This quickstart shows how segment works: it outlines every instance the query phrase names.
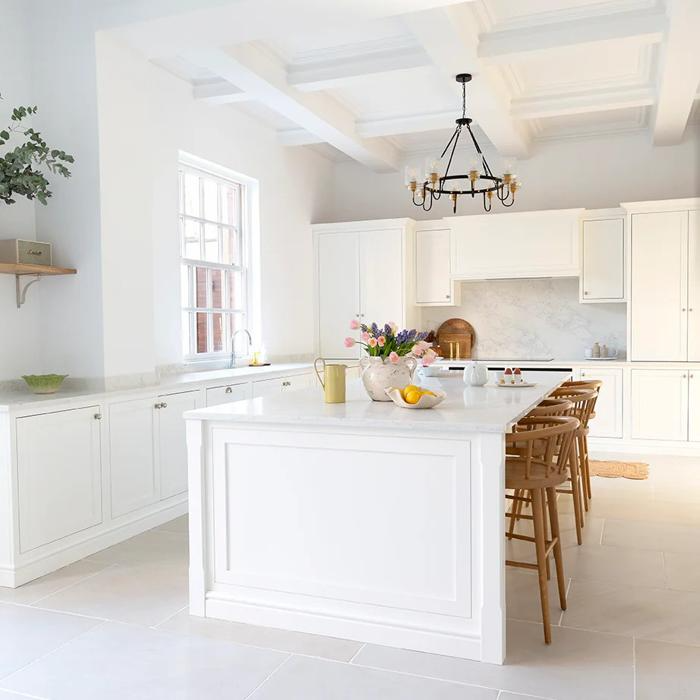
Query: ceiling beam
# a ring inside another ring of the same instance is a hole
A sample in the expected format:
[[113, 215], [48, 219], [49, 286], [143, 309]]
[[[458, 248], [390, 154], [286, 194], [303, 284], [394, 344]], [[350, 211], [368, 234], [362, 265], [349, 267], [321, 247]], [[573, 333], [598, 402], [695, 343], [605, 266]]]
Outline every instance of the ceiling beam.
[[210, 81], [212, 82], [194, 83], [192, 91], [194, 100], [202, 101], [211, 104], [226, 104], [250, 101], [250, 96], [243, 91], [224, 80]]
[[473, 73], [474, 81], [468, 84], [468, 111], [500, 154], [521, 158], [527, 156], [529, 148], [529, 136], [522, 124], [513, 120], [510, 114], [510, 93], [497, 69], [484, 67], [478, 57], [479, 38], [476, 31], [475, 20], [467, 4], [414, 13], [405, 17], [407, 23], [436, 66], [444, 75], [458, 97], [460, 88], [453, 78], [457, 73], [468, 72]]
[[280, 144], [287, 146], [302, 146], [319, 144], [324, 142], [322, 139], [303, 128], [297, 128], [295, 129], [283, 129], [277, 131], [277, 137]]
[[287, 84], [285, 68], [278, 59], [256, 44], [245, 44], [226, 49], [205, 49], [189, 52], [187, 57], [196, 64], [206, 68], [230, 83], [235, 85], [254, 100], [260, 102], [355, 160], [379, 172], [398, 171], [399, 153], [394, 146], [382, 139], [364, 139], [356, 134], [354, 115], [328, 95], [317, 93], [302, 93]]
[[650, 86], [640, 87], [617, 87], [595, 90], [588, 90], [572, 93], [535, 96], [525, 96], [513, 99], [511, 103], [511, 114], [513, 118], [524, 120], [604, 111], [653, 105], [656, 98], [656, 90]]
[[682, 139], [691, 111], [700, 80], [700, 42], [698, 38], [698, 29], [700, 25], [700, 2], [696, 0], [668, 0], [669, 26], [666, 40], [662, 48], [659, 65], [658, 86], [658, 101], [653, 120], [654, 145], [671, 145], [679, 143]]
[[586, 45], [613, 40], [626, 40], [641, 43], [658, 43], [663, 40], [667, 22], [666, 14], [661, 10], [655, 8], [642, 10], [629, 11], [586, 18], [490, 32], [480, 36], [478, 55], [481, 60], [490, 64], [510, 63], [547, 52], [577, 45]]
[[421, 47], [403, 47], [403, 48], [384, 51], [376, 51], [347, 58], [292, 65], [288, 66], [288, 83], [302, 91], [315, 91], [335, 88], [352, 81], [372, 75], [383, 74], [430, 65], [430, 59]]

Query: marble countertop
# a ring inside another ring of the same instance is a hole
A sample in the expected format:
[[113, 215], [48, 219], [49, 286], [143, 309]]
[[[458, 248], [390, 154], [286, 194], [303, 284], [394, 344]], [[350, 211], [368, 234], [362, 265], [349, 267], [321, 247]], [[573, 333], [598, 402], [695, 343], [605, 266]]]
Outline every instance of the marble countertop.
[[97, 400], [117, 394], [125, 394], [149, 391], [164, 393], [184, 389], [188, 386], [202, 384], [215, 386], [230, 383], [245, 382], [261, 378], [269, 379], [277, 377], [310, 372], [314, 366], [310, 363], [281, 363], [258, 367], [241, 367], [230, 369], [202, 370], [183, 373], [164, 375], [156, 382], [140, 386], [124, 387], [105, 390], [73, 389], [67, 386], [54, 394], [33, 394], [24, 386], [18, 383], [18, 388], [0, 391], [0, 410], [31, 404], [48, 404], [80, 399]]
[[184, 415], [189, 419], [261, 425], [272, 424], [300, 427], [313, 426], [374, 429], [378, 428], [411, 429], [440, 433], [486, 432], [493, 433], [506, 432], [555, 388], [570, 376], [566, 373], [533, 371], [528, 373], [529, 381], [535, 382], [535, 386], [512, 388], [489, 385], [482, 387], [465, 386], [460, 377], [426, 378], [420, 382], [423, 387], [445, 391], [447, 395], [445, 401], [433, 409], [413, 410], [399, 407], [390, 402], [374, 402], [369, 399], [358, 379], [348, 383], [346, 404], [325, 404], [320, 389], [309, 389], [278, 396], [260, 398], [190, 411]]

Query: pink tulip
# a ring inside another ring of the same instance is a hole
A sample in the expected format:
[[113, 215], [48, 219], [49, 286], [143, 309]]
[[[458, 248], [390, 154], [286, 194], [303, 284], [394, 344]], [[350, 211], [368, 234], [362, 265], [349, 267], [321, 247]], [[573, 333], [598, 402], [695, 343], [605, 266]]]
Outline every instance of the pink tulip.
[[412, 354], [417, 357], [421, 357], [424, 353], [424, 349], [422, 348], [417, 344], [412, 348]]
[[379, 347], [383, 347], [385, 345], [386, 341], [385, 337], [382, 334], [377, 340]]
[[350, 329], [355, 330], [359, 329], [360, 327], [360, 322], [356, 319], [352, 319], [350, 322]]
[[415, 344], [419, 347], [424, 351], [429, 349], [431, 347], [430, 343], [424, 340], [420, 340]]
[[392, 364], [396, 364], [399, 362], [400, 358], [398, 354], [394, 351], [392, 351], [389, 355], [389, 359]]
[[354, 339], [350, 337], [346, 337], [344, 341], [344, 344], [346, 348], [351, 348], [355, 345], [355, 341]]
[[437, 355], [432, 349], [426, 351], [422, 361], [423, 366], [426, 367], [434, 363], [436, 359]]
[[366, 331], [361, 334], [361, 338], [364, 342], [368, 342], [370, 339], [370, 334]]
[[367, 341], [369, 345], [369, 346], [373, 348], [377, 346], [378, 343], [376, 338], [371, 338]]

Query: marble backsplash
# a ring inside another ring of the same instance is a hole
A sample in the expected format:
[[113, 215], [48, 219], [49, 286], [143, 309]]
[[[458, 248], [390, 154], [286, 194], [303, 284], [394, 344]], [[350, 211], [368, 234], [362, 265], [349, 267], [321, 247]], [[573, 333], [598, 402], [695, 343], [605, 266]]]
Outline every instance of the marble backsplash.
[[476, 332], [475, 357], [480, 358], [499, 358], [532, 359], [550, 357], [569, 360], [584, 359], [584, 350], [597, 341], [617, 350], [624, 357], [626, 342], [626, 304], [580, 304], [578, 300], [578, 278], [573, 278], [461, 282], [461, 306], [425, 308], [421, 311], [422, 329], [435, 329], [445, 320], [457, 317], [470, 321]]

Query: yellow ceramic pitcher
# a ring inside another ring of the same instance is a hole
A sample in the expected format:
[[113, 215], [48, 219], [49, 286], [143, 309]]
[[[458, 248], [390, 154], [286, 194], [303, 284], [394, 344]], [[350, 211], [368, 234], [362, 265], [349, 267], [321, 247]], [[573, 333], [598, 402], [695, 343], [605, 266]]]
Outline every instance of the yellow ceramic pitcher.
[[[321, 384], [324, 390], [325, 403], [345, 403], [346, 373], [347, 366], [343, 364], [332, 364], [328, 363], [322, 358], [317, 358], [314, 362], [314, 368]], [[323, 377], [319, 371], [318, 363], [321, 363], [323, 367]]]

